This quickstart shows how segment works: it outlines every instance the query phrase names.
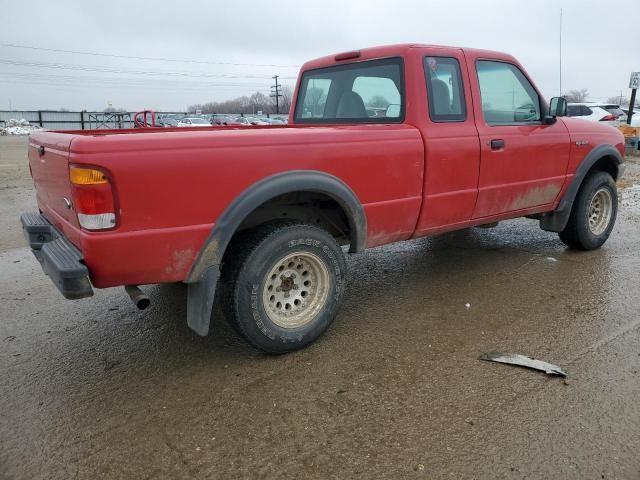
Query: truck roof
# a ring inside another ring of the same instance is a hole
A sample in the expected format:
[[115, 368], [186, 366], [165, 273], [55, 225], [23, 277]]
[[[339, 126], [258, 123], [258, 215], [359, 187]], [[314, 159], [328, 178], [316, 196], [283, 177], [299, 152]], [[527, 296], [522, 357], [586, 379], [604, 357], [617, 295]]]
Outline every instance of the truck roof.
[[347, 63], [346, 59], [336, 61], [336, 56], [352, 52], [360, 55], [352, 60], [359, 61], [396, 56], [406, 56], [414, 49], [428, 48], [441, 50], [441, 54], [445, 55], [449, 52], [460, 51], [471, 53], [477, 56], [509, 61], [518, 63], [513, 56], [505, 53], [488, 50], [450, 46], [413, 43], [406, 43], [404, 44], [397, 44], [378, 46], [338, 53], [314, 59], [304, 63], [301, 68], [302, 71], [324, 67], [339, 64]]

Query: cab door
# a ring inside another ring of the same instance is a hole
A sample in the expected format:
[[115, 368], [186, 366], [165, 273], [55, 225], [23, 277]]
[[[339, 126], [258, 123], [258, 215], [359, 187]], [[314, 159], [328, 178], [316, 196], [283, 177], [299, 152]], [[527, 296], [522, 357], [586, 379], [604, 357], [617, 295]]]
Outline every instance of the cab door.
[[474, 119], [471, 86], [462, 49], [429, 47], [420, 49], [420, 83], [419, 91], [414, 92], [414, 111], [420, 112], [420, 117], [413, 120], [420, 130], [425, 143], [425, 170], [422, 207], [414, 236], [421, 236], [452, 228], [470, 221], [475, 207], [480, 163], [480, 149], [478, 135]]
[[570, 142], [568, 131], [562, 122], [543, 124], [542, 98], [518, 65], [505, 60], [476, 58], [469, 61], [469, 70], [473, 69], [472, 81], [474, 93], [474, 106], [481, 153], [477, 200], [473, 215], [474, 219], [512, 212], [525, 211], [552, 204], [558, 195], [564, 183], [569, 160]]

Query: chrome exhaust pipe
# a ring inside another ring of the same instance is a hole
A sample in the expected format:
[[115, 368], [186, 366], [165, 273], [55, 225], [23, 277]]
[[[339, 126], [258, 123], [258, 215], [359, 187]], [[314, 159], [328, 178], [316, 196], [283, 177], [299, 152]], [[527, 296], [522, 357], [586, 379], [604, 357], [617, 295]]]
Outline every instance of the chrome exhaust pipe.
[[150, 299], [138, 286], [134, 285], [127, 285], [124, 287], [126, 292], [129, 296], [138, 309], [143, 310], [150, 306]]

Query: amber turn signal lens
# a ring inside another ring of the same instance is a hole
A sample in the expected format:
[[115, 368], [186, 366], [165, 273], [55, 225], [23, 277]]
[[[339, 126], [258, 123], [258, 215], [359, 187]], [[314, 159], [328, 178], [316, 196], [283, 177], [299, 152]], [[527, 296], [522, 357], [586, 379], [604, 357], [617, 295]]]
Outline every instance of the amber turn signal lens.
[[70, 180], [72, 184], [79, 185], [88, 185], [101, 184], [108, 183], [108, 179], [105, 177], [104, 173], [98, 170], [85, 168], [73, 167], [73, 165], [70, 169]]

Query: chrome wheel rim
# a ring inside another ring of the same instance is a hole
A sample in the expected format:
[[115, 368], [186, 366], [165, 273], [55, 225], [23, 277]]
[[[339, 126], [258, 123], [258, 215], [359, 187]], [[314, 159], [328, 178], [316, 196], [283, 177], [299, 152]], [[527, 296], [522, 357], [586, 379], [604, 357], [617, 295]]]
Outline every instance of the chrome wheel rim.
[[612, 196], [609, 190], [601, 187], [594, 195], [591, 200], [588, 212], [588, 216], [589, 228], [592, 234], [596, 235], [600, 235], [606, 231], [609, 226], [611, 220], [613, 208], [613, 201]]
[[293, 329], [309, 324], [319, 315], [327, 300], [330, 288], [330, 277], [329, 270], [325, 262], [315, 254], [308, 252], [294, 252], [275, 262], [265, 277], [263, 284], [263, 304], [267, 315], [272, 322], [282, 328]]

